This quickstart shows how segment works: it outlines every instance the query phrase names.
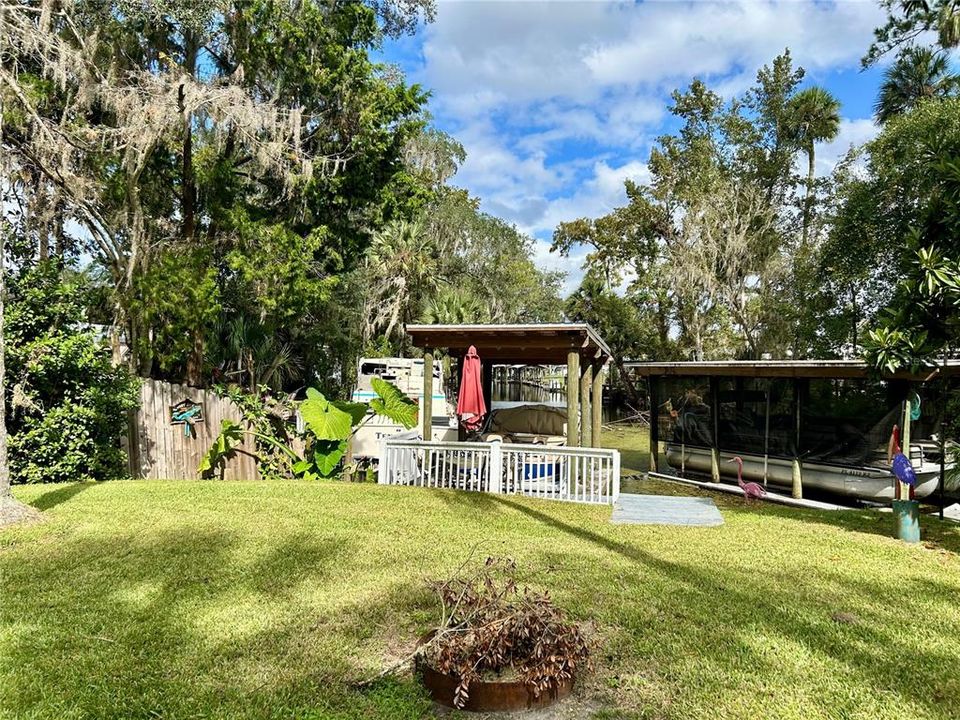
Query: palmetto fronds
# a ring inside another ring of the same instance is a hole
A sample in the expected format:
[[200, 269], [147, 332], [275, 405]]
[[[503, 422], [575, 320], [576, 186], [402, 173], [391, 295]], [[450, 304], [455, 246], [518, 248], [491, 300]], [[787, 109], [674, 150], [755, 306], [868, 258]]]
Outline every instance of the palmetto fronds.
[[960, 76], [952, 73], [948, 56], [944, 52], [922, 47], [908, 47], [899, 54], [896, 62], [885, 73], [875, 108], [876, 119], [881, 123], [910, 110], [926, 99], [949, 96], [956, 93], [960, 87]]
[[462, 289], [446, 287], [442, 289], [432, 300], [428, 302], [421, 315], [421, 320], [426, 323], [443, 324], [470, 324], [490, 322], [490, 309], [483, 304], [477, 297]]
[[439, 281], [439, 261], [434, 242], [419, 222], [400, 221], [392, 224], [375, 236], [366, 260], [364, 280], [368, 283], [365, 301], [364, 339], [368, 340], [379, 332], [389, 338], [402, 329], [402, 324], [413, 320], [415, 308], [419, 307], [423, 297], [435, 289]]

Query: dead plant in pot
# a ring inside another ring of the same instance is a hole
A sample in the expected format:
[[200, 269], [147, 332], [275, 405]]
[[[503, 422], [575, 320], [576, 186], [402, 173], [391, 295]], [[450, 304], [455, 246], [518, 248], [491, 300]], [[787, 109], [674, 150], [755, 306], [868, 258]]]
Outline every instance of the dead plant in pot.
[[[492, 685], [501, 684], [525, 690], [522, 698], [526, 707], [556, 698], [560, 689], [569, 692], [576, 674], [590, 668], [590, 643], [577, 624], [570, 621], [563, 610], [556, 606], [547, 593], [519, 587], [515, 562], [504, 558], [489, 558], [474, 569], [463, 568], [452, 578], [431, 584], [440, 604], [442, 621], [425, 638], [418, 651], [417, 664], [444, 676], [454, 683], [453, 698], [434, 697], [457, 708], [467, 708], [472, 689], [482, 687], [488, 692]], [[481, 708], [475, 701], [472, 709], [507, 709], [508, 700], [506, 704]]]

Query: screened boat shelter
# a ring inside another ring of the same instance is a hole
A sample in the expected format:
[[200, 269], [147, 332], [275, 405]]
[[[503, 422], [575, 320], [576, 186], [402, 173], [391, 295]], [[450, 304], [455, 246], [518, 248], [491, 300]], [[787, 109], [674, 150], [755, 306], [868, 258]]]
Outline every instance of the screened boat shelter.
[[665, 472], [694, 456], [717, 482], [731, 455], [751, 455], [762, 468], [764, 479], [769, 468], [779, 465], [792, 475], [793, 496], [801, 498], [806, 464], [855, 468], [888, 467], [885, 449], [894, 424], [904, 432], [904, 447], [910, 447], [911, 425], [915, 444], [940, 432], [948, 379], [960, 376], [960, 361], [953, 360], [919, 371], [881, 375], [859, 360], [644, 362], [624, 364], [633, 377], [646, 379], [651, 411], [650, 438], [650, 466], [653, 471]]
[[[471, 345], [475, 347], [482, 363], [482, 382], [485, 402], [489, 409], [492, 403], [493, 365], [566, 365], [567, 399], [566, 446], [571, 447], [600, 447], [604, 368], [611, 357], [610, 348], [589, 324], [558, 323], [553, 324], [509, 324], [407, 325], [406, 330], [415, 346], [423, 350], [425, 374], [432, 367], [435, 352], [444, 350], [462, 366], [462, 359]], [[432, 400], [426, 392], [421, 415], [424, 426], [423, 437], [430, 438], [429, 424], [432, 413]]]

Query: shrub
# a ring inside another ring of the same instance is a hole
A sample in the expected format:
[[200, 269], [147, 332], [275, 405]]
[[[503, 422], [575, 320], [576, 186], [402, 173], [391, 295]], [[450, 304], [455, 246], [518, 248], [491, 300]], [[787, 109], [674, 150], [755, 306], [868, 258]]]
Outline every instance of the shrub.
[[16, 483], [64, 482], [108, 479], [122, 475], [126, 469], [119, 441], [125, 430], [128, 410], [137, 406], [137, 381], [123, 368], [112, 365], [109, 349], [94, 331], [81, 326], [83, 291], [77, 284], [64, 281], [59, 265], [50, 261], [34, 265], [12, 280], [6, 329], [7, 351], [7, 409], [11, 478]]

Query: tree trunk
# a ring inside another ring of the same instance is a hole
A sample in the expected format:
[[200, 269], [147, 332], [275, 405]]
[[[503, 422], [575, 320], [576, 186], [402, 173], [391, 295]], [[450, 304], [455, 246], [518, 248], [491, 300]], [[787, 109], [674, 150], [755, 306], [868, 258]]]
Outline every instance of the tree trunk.
[[852, 283], [850, 287], [852, 310], [852, 320], [851, 324], [852, 336], [852, 354], [855, 358], [857, 355], [858, 337], [857, 327], [858, 329], [858, 311], [855, 286]]
[[0, 227], [0, 511], [5, 503], [12, 499], [7, 447], [7, 436], [5, 420], [5, 333], [4, 321], [5, 299], [5, 228]]
[[[181, 84], [178, 97], [179, 107], [182, 118], [182, 151], [181, 206], [182, 216], [181, 237], [188, 251], [194, 247], [196, 232], [196, 187], [192, 156], [192, 113], [185, 107], [184, 85]], [[198, 327], [191, 331], [191, 350], [188, 356], [185, 369], [185, 381], [187, 385], [198, 387], [202, 386], [203, 360], [205, 343], [203, 329]], [[187, 31], [184, 37], [184, 68], [190, 77], [195, 75], [198, 52], [198, 42], [195, 33]]]
[[54, 249], [55, 256], [62, 262], [65, 255], [65, 248], [67, 241], [65, 227], [65, 205], [60, 188], [54, 188], [53, 236], [55, 244]]
[[703, 341], [699, 310], [695, 308], [692, 322], [694, 335], [694, 360], [698, 362], [703, 361]]
[[815, 152], [813, 144], [807, 149], [808, 159], [808, 171], [806, 193], [803, 212], [802, 248], [806, 247], [809, 237], [809, 229], [812, 212], [813, 191], [815, 167]]
[[658, 335], [661, 348], [665, 348], [669, 340], [669, 332], [670, 328], [666, 303], [661, 300], [657, 300], [656, 306], [657, 306], [656, 312], [658, 325]]
[[624, 366], [621, 358], [615, 355], [613, 359], [622, 380], [633, 403], [633, 407], [639, 410], [642, 406], [643, 402], [628, 372]]
[[49, 257], [50, 212], [46, 188], [38, 171], [30, 172], [34, 195], [33, 200], [33, 211], [34, 217], [33, 221], [38, 237], [37, 257], [40, 262], [46, 261]]
[[[802, 291], [797, 273], [797, 262], [805, 262], [809, 236], [809, 229], [811, 221], [812, 211], [815, 164], [815, 152], [812, 142], [807, 149], [808, 159], [808, 172], [806, 186], [806, 193], [802, 215], [802, 235], [800, 248], [794, 259], [794, 276], [793, 289], [795, 310], [801, 307], [801, 295]], [[799, 357], [800, 323], [799, 317], [793, 324], [793, 341], [792, 346], [794, 360]]]
[[195, 328], [192, 332], [192, 348], [187, 360], [185, 376], [185, 384], [194, 387], [203, 387], [203, 366], [204, 344], [203, 330], [199, 328]]

